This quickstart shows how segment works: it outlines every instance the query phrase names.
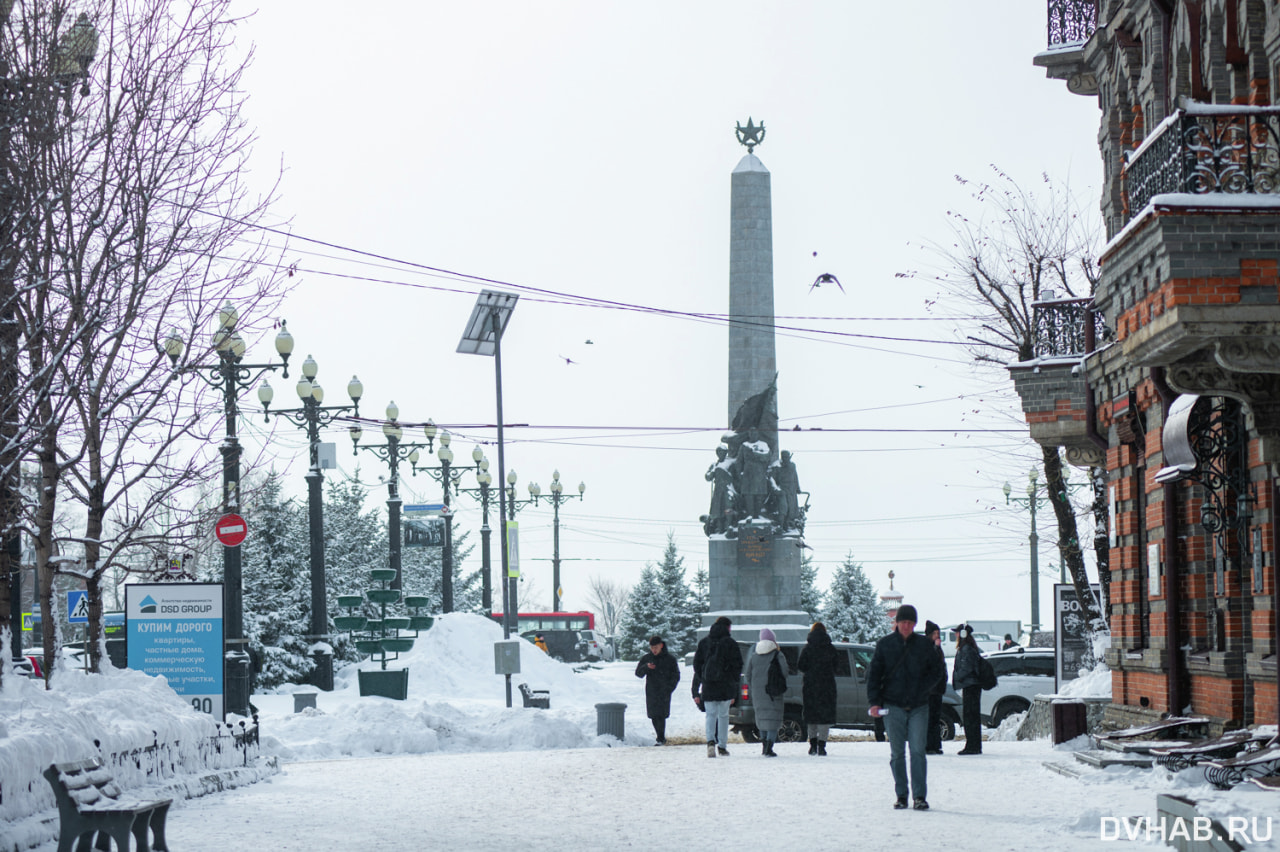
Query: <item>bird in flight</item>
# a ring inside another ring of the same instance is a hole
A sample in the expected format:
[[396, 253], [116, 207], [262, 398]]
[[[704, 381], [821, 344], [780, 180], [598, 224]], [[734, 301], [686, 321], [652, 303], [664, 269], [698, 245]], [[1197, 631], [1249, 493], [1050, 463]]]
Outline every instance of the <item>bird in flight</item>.
[[828, 273], [821, 273], [815, 280], [810, 289], [811, 292], [822, 284], [829, 284], [833, 283], [844, 293], [843, 287], [834, 274]]
[[559, 357], [565, 361], [566, 365], [570, 365], [580, 363], [562, 355], [559, 355]]

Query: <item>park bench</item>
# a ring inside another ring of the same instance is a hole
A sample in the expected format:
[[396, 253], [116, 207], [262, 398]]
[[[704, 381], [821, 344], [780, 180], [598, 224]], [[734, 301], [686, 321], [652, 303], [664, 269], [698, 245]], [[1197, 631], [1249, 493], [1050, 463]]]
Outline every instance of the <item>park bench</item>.
[[1280, 775], [1269, 775], [1271, 776], [1255, 777], [1248, 780], [1255, 785], [1265, 790], [1274, 791], [1280, 791]]
[[524, 707], [529, 708], [549, 709], [550, 705], [550, 690], [534, 690], [529, 687], [527, 683], [519, 683], [519, 689], [522, 695]]
[[1174, 739], [1196, 736], [1203, 737], [1207, 731], [1210, 720], [1204, 717], [1170, 717], [1157, 722], [1094, 735], [1095, 744], [1102, 747], [1124, 741], [1132, 741], [1153, 738], [1157, 735]]
[[1270, 734], [1246, 730], [1238, 730], [1225, 733], [1219, 737], [1188, 743], [1184, 745], [1152, 749], [1151, 754], [1155, 757], [1158, 764], [1174, 771], [1180, 771], [1198, 763], [1235, 757], [1251, 749], [1259, 747], [1270, 738]]
[[1204, 762], [1206, 780], [1218, 787], [1224, 789], [1232, 787], [1247, 779], [1260, 778], [1280, 774], [1280, 745], [1273, 742], [1265, 747], [1251, 751], [1235, 757]]
[[[165, 821], [172, 799], [145, 801], [123, 798], [123, 793], [106, 767], [97, 758], [77, 762], [52, 764], [43, 774], [53, 789], [59, 810], [60, 822], [58, 852], [71, 852], [74, 844], [77, 852], [88, 852], [95, 847], [101, 850], [109, 849], [109, 838], [115, 842], [118, 852], [128, 852], [130, 833], [135, 838], [137, 852], [168, 849], [165, 839]], [[155, 839], [149, 843], [149, 835]]]

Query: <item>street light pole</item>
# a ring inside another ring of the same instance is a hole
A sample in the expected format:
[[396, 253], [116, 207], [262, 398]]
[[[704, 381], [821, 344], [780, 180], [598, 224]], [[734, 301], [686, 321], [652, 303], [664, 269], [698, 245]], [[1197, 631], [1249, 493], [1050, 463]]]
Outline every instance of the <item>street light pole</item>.
[[[439, 449], [435, 452], [441, 464], [437, 467], [413, 465], [415, 473], [421, 470], [442, 484], [444, 511], [444, 537], [441, 562], [442, 567], [441, 604], [442, 613], [452, 612], [454, 608], [453, 591], [453, 561], [451, 491], [455, 493], [459, 490], [459, 481], [465, 469], [453, 470], [452, 465], [454, 454], [450, 446], [451, 436], [447, 429], [439, 432]], [[435, 425], [429, 422], [425, 429], [429, 439], [435, 438], [436, 430]]]
[[[553, 504], [553, 612], [560, 612], [561, 602], [560, 559], [559, 542], [559, 509], [562, 503], [572, 499], [573, 495], [564, 495], [564, 487], [560, 480], [560, 471], [554, 470], [550, 493], [545, 498]], [[585, 490], [585, 483], [579, 482], [577, 499], [583, 499]], [[540, 492], [534, 495], [535, 502], [541, 497]]]
[[1036, 519], [1037, 508], [1040, 498], [1038, 492], [1038, 471], [1033, 467], [1029, 472], [1029, 482], [1026, 490], [1027, 498], [1011, 498], [1012, 487], [1007, 481], [1002, 488], [1007, 504], [1027, 505], [1030, 513], [1031, 529], [1029, 537], [1029, 547], [1031, 615], [1030, 633], [1034, 635], [1040, 628], [1038, 548], [1039, 540]]
[[[238, 396], [262, 376], [279, 368], [288, 377], [288, 361], [295, 343], [283, 321], [274, 342], [281, 364], [243, 364], [246, 344], [236, 328], [239, 313], [229, 301], [219, 310], [213, 344], [219, 360], [217, 365], [205, 367], [194, 366], [186, 369], [203, 379], [209, 386], [222, 393], [226, 435], [220, 448], [223, 461], [223, 482], [221, 504], [223, 514], [239, 513], [241, 496], [239, 471], [241, 451], [237, 433]], [[222, 545], [225, 648], [224, 694], [226, 710], [243, 716], [249, 715], [250, 685], [249, 658], [243, 624], [242, 555], [240, 545], [230, 546]], [[165, 339], [164, 348], [176, 370], [185, 346], [182, 335], [175, 330]]]
[[480, 500], [482, 512], [481, 540], [482, 552], [482, 609], [486, 615], [491, 615], [493, 610], [493, 595], [491, 569], [491, 530], [489, 524], [490, 488], [493, 478], [489, 470], [489, 462], [480, 447], [476, 446], [472, 452], [477, 483], [477, 489], [456, 488], [457, 492], [478, 495]]
[[315, 665], [313, 673], [313, 686], [326, 691], [333, 690], [333, 666], [332, 649], [328, 642], [328, 617], [324, 551], [322, 487], [323, 475], [319, 459], [320, 427], [329, 425], [340, 414], [351, 411], [358, 416], [358, 406], [364, 387], [354, 375], [347, 388], [352, 404], [348, 406], [323, 406], [324, 391], [316, 378], [318, 366], [309, 355], [302, 366], [303, 374], [295, 388], [302, 405], [300, 409], [269, 410], [275, 392], [265, 380], [258, 388], [258, 397], [264, 408], [264, 421], [269, 421], [271, 415], [280, 416], [307, 432], [310, 464], [307, 475], [311, 587], [311, 619], [309, 640]]
[[363, 449], [372, 453], [389, 465], [388, 491], [389, 533], [389, 567], [396, 572], [390, 587], [397, 590], [403, 589], [402, 568], [402, 541], [401, 513], [402, 501], [398, 492], [398, 466], [400, 461], [407, 460], [415, 467], [420, 456], [418, 451], [425, 447], [430, 451], [432, 444], [402, 443], [403, 431], [398, 422], [399, 408], [392, 401], [385, 410], [387, 420], [382, 425], [382, 431], [387, 440], [386, 444], [359, 446], [363, 429], [358, 425], [350, 427], [349, 433], [353, 443], [353, 455], [358, 455], [358, 450]]

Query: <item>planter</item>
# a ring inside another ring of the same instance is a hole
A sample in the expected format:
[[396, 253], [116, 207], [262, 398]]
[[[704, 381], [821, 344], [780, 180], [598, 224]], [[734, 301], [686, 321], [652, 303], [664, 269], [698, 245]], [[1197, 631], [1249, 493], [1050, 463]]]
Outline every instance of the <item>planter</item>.
[[358, 671], [359, 692], [362, 697], [369, 696], [376, 696], [399, 700], [407, 699], [408, 669], [399, 670], [365, 671]]

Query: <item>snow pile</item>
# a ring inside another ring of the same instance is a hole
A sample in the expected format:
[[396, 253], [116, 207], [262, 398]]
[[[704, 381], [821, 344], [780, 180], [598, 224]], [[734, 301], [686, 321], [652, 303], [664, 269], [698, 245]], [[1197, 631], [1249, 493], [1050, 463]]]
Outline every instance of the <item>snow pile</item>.
[[1111, 672], [1104, 663], [1098, 663], [1093, 670], [1083, 673], [1077, 678], [1067, 682], [1057, 694], [1064, 697], [1085, 698], [1110, 698], [1112, 694], [1112, 683]]
[[1019, 729], [1028, 715], [1027, 711], [1015, 713], [1006, 717], [997, 728], [986, 730], [986, 739], [992, 741], [1017, 741]]

